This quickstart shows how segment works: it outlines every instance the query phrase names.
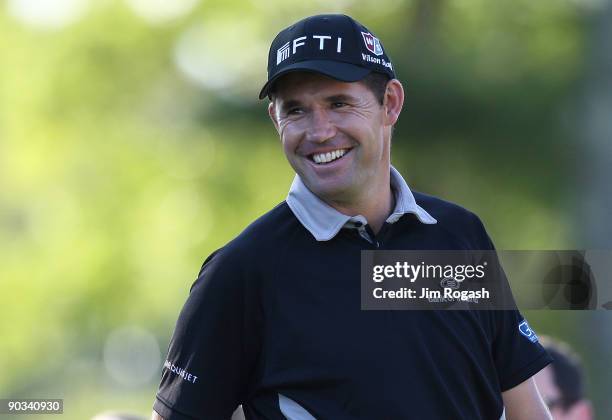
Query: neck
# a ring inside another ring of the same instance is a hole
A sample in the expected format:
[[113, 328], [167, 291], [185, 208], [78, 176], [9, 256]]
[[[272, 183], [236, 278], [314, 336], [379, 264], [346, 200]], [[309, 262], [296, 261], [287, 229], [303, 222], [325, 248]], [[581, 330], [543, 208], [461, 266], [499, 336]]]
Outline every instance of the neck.
[[350, 202], [329, 202], [327, 203], [341, 213], [352, 216], [361, 215], [365, 217], [369, 225], [375, 234], [379, 232], [385, 221], [392, 212], [395, 206], [395, 198], [390, 186], [390, 180], [388, 175], [382, 185], [372, 191], [365, 192], [359, 200], [353, 200]]

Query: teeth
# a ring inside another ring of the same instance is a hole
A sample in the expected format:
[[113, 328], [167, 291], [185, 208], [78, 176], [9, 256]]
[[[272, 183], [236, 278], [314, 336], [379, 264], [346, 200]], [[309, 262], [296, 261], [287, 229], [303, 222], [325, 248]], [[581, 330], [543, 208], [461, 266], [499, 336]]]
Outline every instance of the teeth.
[[328, 163], [341, 157], [345, 154], [347, 150], [345, 149], [340, 149], [330, 152], [317, 154], [313, 155], [313, 160], [317, 163], [319, 164], [324, 163]]

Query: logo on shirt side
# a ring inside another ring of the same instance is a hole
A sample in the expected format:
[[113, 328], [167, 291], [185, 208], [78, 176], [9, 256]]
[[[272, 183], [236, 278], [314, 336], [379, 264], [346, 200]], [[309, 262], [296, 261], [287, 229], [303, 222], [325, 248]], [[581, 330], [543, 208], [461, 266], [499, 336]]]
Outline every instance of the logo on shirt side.
[[518, 329], [519, 327], [519, 332], [533, 343], [534, 343], [538, 342], [538, 338], [534, 331], [530, 328], [526, 320], [524, 320], [519, 324]]
[[184, 380], [188, 382], [193, 383], [195, 384], [198, 378], [198, 377], [188, 372], [183, 368], [177, 366], [167, 360], [164, 363], [164, 367], [168, 369], [171, 372], [179, 376]]

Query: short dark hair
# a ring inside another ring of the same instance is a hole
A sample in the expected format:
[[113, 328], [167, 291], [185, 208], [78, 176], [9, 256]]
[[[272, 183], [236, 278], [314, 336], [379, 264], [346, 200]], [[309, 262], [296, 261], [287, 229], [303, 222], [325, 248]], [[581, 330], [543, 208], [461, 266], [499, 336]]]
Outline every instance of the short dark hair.
[[374, 95], [381, 106], [384, 102], [384, 97], [386, 90], [386, 86], [390, 79], [387, 75], [381, 73], [375, 72], [370, 72], [365, 78], [360, 81], [365, 84]]
[[[387, 83], [390, 81], [389, 76], [382, 73], [372, 71], [362, 79], [359, 81], [362, 83], [371, 91], [381, 106], [384, 102], [384, 97], [386, 90]], [[276, 93], [276, 83], [271, 86], [269, 93], [269, 99], [273, 101], [275, 97]]]
[[551, 365], [555, 385], [559, 388], [561, 395], [561, 406], [563, 410], [567, 410], [577, 402], [585, 398], [584, 387], [583, 368], [579, 356], [566, 344], [547, 337], [541, 337], [540, 342], [552, 357], [554, 359]]

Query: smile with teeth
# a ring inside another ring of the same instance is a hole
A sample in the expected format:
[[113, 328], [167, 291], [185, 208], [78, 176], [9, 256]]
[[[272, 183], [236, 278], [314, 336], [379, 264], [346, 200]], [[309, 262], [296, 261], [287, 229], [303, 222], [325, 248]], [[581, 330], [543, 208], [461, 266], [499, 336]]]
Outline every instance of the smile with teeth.
[[312, 160], [318, 164], [324, 164], [338, 159], [345, 155], [348, 149], [338, 149], [333, 151], [325, 153], [321, 153], [312, 155]]

